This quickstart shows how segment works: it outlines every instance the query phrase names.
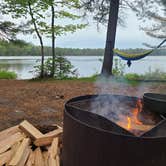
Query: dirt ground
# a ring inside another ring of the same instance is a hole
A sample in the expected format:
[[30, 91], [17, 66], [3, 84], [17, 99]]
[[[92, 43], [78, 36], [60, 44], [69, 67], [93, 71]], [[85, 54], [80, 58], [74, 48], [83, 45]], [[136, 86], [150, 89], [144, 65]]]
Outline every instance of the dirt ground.
[[126, 95], [138, 96], [142, 96], [144, 92], [157, 92], [166, 93], [166, 83], [154, 83], [152, 84], [148, 83], [140, 84], [136, 86], [132, 86], [127, 84], [121, 83], [112, 83], [111, 81], [106, 83], [97, 83], [78, 81], [54, 81], [34, 82], [30, 81], [8, 80], [0, 80], [0, 130], [4, 129], [17, 124], [25, 119], [29, 120], [33, 124], [39, 126], [48, 126], [57, 123], [62, 126], [64, 103], [71, 98], [82, 95], [102, 93], [110, 93]]

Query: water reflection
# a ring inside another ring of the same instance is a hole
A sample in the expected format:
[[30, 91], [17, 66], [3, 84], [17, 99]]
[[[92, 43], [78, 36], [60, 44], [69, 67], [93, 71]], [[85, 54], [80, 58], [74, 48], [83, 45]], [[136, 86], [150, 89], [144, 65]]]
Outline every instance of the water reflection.
[[18, 59], [16, 60], [12, 59], [14, 60], [9, 59], [11, 60], [7, 59], [1, 59], [0, 62], [0, 69], [3, 70], [13, 71], [17, 73], [18, 77], [18, 79], [26, 79], [34, 77], [34, 73], [30, 72], [33, 71], [33, 67], [37, 64], [39, 64], [39, 62], [36, 62], [35, 58], [34, 60], [22, 60], [24, 59], [18, 60]]
[[[16, 72], [18, 76], [18, 79], [29, 79], [34, 77], [35, 75], [34, 70], [34, 66], [41, 64], [40, 63], [40, 57], [32, 57], [34, 56], [22, 57], [19, 56], [15, 57], [0, 57], [0, 69], [2, 69]], [[78, 71], [80, 77], [83, 77], [90, 76], [96, 73], [100, 73], [101, 69], [102, 63], [99, 59], [103, 58], [100, 56], [67, 56], [67, 58]], [[126, 73], [137, 73], [141, 74], [149, 71], [150, 67], [152, 71], [158, 68], [162, 70], [162, 71], [166, 71], [166, 66], [165, 64], [166, 60], [166, 56], [158, 56], [154, 57], [150, 56], [145, 58], [138, 61], [133, 62], [131, 67], [129, 69], [126, 65], [125, 72]], [[126, 61], [122, 61], [122, 63], [126, 64]], [[46, 59], [48, 58], [47, 56]]]

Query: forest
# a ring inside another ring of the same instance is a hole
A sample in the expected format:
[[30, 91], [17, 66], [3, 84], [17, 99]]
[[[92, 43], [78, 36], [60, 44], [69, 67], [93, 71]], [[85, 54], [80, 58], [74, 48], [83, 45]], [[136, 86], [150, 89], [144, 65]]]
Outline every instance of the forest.
[[[23, 42], [17, 43], [10, 42], [10, 43], [0, 41], [0, 56], [40, 56], [40, 46], [38, 46], [28, 43]], [[104, 48], [94, 48], [96, 49], [88, 48], [82, 48], [84, 49], [76, 48], [61, 48], [57, 47], [56, 49], [56, 53], [59, 54], [61, 54], [67, 56], [103, 56], [104, 54]], [[122, 51], [129, 53], [139, 53], [147, 50], [142, 48], [138, 48], [132, 49], [134, 48], [129, 48], [127, 49], [122, 49]], [[158, 49], [150, 54], [154, 56], [158, 56], [160, 55], [165, 56], [166, 54], [166, 49], [162, 48], [160, 49]], [[45, 56], [51, 56], [52, 54], [52, 52], [51, 47], [45, 46], [44, 48]]]

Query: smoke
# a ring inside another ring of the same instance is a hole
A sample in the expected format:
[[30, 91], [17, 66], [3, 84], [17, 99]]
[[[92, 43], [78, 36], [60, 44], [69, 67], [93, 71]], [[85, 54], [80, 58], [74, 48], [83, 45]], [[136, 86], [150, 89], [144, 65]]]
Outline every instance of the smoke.
[[135, 85], [128, 84], [125, 80], [123, 80], [115, 81], [115, 79], [111, 77], [107, 78], [103, 77], [99, 77], [97, 81], [96, 80], [95, 85], [97, 96], [91, 103], [90, 109], [92, 113], [94, 113], [100, 115], [124, 128], [127, 128], [127, 117], [131, 117], [134, 115], [133, 114], [132, 110], [136, 108], [136, 105], [138, 98], [142, 98], [143, 94], [148, 91], [149, 88], [143, 84]]
[[[129, 95], [125, 93], [129, 90], [125, 89], [128, 88], [124, 83], [116, 83], [115, 80], [112, 79], [112, 77], [106, 78], [102, 76], [103, 77], [99, 77], [97, 81], [95, 83], [96, 92], [98, 96], [97, 96], [93, 102], [91, 102], [91, 110], [92, 112], [100, 115], [105, 117], [110, 120], [115, 120], [117, 121], [120, 117], [124, 117], [120, 115], [125, 115], [129, 114], [129, 110], [131, 109], [131, 104], [128, 103], [128, 101], [126, 101], [126, 97], [124, 96]], [[121, 95], [122, 96], [117, 96], [117, 95]], [[107, 95], [110, 94], [112, 95]]]

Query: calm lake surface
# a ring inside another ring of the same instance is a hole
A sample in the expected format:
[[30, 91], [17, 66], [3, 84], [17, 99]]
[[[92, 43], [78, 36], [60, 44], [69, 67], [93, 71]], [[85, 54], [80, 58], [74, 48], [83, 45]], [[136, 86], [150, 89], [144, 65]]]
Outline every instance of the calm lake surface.
[[[7, 57], [2, 57], [1, 55], [0, 60], [0, 68], [3, 69], [16, 72], [18, 76], [18, 79], [29, 79], [35, 77], [34, 68], [36, 65], [40, 64], [40, 57], [27, 56]], [[67, 56], [67, 58], [77, 70], [78, 72], [79, 77], [83, 77], [90, 76], [97, 73], [100, 73], [102, 65], [102, 61], [98, 60], [104, 58], [100, 56]], [[142, 74], [149, 71], [149, 70], [153, 71], [157, 69], [159, 69], [166, 72], [166, 56], [149, 56], [145, 58], [137, 61], [133, 61], [131, 67], [129, 68], [128, 69], [127, 64], [125, 67], [125, 73], [137, 73]], [[121, 63], [125, 64], [127, 62], [122, 60]], [[116, 57], [114, 58], [118, 59], [120, 58]]]

